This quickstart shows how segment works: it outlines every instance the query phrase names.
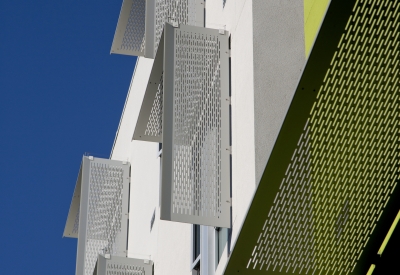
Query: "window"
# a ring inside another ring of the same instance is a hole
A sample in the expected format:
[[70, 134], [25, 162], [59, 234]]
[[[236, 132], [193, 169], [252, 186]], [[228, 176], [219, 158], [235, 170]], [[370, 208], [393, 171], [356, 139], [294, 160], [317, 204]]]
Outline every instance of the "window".
[[193, 225], [193, 228], [192, 233], [193, 231], [192, 240], [192, 246], [193, 252], [192, 250], [193, 255], [192, 260], [192, 274], [195, 275], [200, 275], [200, 257], [201, 259], [200, 247], [201, 243], [200, 242], [200, 225]]
[[161, 166], [161, 162], [162, 150], [162, 143], [159, 143], [157, 153], [157, 155], [160, 159], [160, 164]]
[[160, 159], [159, 178], [159, 206], [161, 206], [161, 199], [162, 183], [162, 143], [159, 143], [158, 149], [158, 153], [157, 154]]
[[155, 218], [156, 209], [155, 208], [150, 222], [150, 231], [151, 231], [154, 224]]
[[200, 254], [200, 225], [193, 225], [193, 260], [196, 260]]
[[222, 256], [222, 254], [228, 241], [228, 228], [216, 228], [216, 235], [215, 242], [216, 254], [215, 252], [216, 258], [216, 266], [218, 266], [218, 264]]

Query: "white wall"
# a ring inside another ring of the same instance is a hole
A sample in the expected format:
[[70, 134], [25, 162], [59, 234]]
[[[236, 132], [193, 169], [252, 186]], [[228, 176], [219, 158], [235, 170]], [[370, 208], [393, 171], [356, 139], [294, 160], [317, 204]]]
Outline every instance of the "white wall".
[[[150, 259], [155, 262], [155, 269], [158, 274], [191, 274], [189, 266], [190, 258], [190, 225], [186, 224], [160, 221], [159, 216], [159, 195], [160, 159], [158, 155], [158, 143], [132, 140], [133, 133], [139, 113], [153, 63], [153, 60], [139, 57], [131, 83], [112, 152], [111, 159], [128, 160], [131, 164], [131, 182], [128, 248], [128, 256], [133, 258]], [[150, 221], [156, 208], [156, 218], [152, 229], [150, 232]]]
[[[207, 9], [206, 26], [216, 28], [224, 25], [231, 34], [231, 78], [232, 96], [231, 100], [232, 104], [232, 212], [232, 246], [234, 245], [256, 186], [255, 169], [254, 104], [254, 81], [253, 58], [253, 27], [252, 4], [252, 0], [227, 0], [224, 9], [221, 1], [207, 1]], [[215, 273], [221, 275], [227, 261], [227, 246], [225, 250]], [[215, 254], [211, 253], [210, 258], [215, 258]]]
[[[226, 0], [226, 4], [223, 8], [223, 0], [206, 0], [206, 28], [225, 29], [231, 33], [232, 141], [232, 205], [233, 209], [232, 220], [232, 247], [234, 245], [248, 208], [282, 122], [304, 63], [304, 46], [302, 26], [302, 0], [281, 1], [271, 0]], [[191, 274], [190, 266], [191, 258], [191, 225], [180, 223], [161, 221], [159, 217], [159, 180], [160, 160], [157, 155], [158, 143], [131, 140], [142, 102], [153, 61], [145, 58], [139, 58], [131, 84], [112, 153], [112, 159], [131, 161], [132, 169], [131, 180], [129, 244], [128, 255], [137, 258], [151, 258], [155, 263], [155, 273], [164, 275]], [[213, 275], [216, 267], [215, 260], [214, 227], [203, 227], [202, 274]], [[221, 275], [227, 262], [226, 247], [221, 260], [216, 270], [215, 275]], [[150, 233], [150, 221], [155, 208], [156, 217], [152, 231]], [[290, 66], [289, 71], [284, 70], [283, 66]]]
[[304, 0], [253, 0], [253, 11], [254, 33], [253, 37], [254, 49], [254, 102], [255, 118], [256, 176], [256, 184], [260, 180], [286, 114], [293, 96], [305, 64], [304, 19]]

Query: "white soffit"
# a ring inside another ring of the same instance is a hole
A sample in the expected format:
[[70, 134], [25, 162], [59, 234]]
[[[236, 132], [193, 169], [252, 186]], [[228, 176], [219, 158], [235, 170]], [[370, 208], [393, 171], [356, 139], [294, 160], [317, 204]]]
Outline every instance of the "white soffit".
[[228, 43], [229, 35], [226, 31], [183, 25], [177, 28], [167, 23], [164, 30], [164, 87], [163, 110], [163, 136], [161, 215], [161, 219], [173, 221], [222, 227], [230, 227], [230, 161], [229, 120], [229, 47]]
[[139, 140], [162, 143], [162, 122], [163, 100], [163, 70], [164, 48], [164, 40], [162, 37], [159, 49], [157, 52], [150, 76], [137, 122], [132, 140]]

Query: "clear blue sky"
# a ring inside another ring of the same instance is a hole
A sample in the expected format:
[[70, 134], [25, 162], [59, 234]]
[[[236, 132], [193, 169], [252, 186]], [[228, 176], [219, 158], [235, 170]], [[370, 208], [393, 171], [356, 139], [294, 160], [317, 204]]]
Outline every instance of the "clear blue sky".
[[75, 272], [76, 239], [61, 238], [63, 231], [81, 159], [84, 152], [92, 152], [98, 155], [108, 156], [112, 146], [134, 67], [137, 58], [109, 54], [112, 41], [122, 1], [75, 1], [56, 1], [52, 0], [30, 1], [0, 0], [0, 86], [1, 90], [0, 107], [0, 140], [1, 144], [0, 175], [1, 186], [0, 199], [0, 220], [1, 274], [44, 274], [71, 275]]

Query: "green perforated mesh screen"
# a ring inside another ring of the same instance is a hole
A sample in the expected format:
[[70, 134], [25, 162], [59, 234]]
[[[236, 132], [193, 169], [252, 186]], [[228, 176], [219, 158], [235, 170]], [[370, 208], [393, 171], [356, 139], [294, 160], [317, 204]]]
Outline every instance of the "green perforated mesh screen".
[[[400, 2], [393, 0], [333, 1], [326, 17], [267, 166], [227, 269], [228, 273], [265, 274], [291, 273], [300, 274], [365, 274], [372, 262], [375, 248], [387, 226], [385, 219], [390, 220], [393, 204], [387, 206], [399, 181], [400, 155], [400, 123], [399, 48]], [[386, 218], [381, 218], [386, 210]]]

